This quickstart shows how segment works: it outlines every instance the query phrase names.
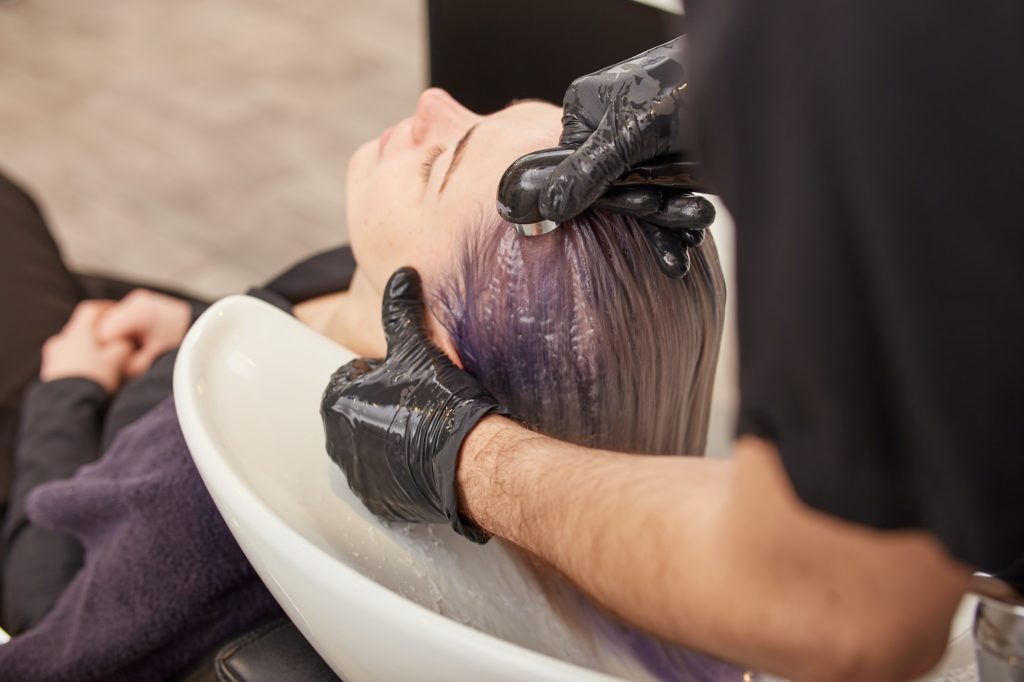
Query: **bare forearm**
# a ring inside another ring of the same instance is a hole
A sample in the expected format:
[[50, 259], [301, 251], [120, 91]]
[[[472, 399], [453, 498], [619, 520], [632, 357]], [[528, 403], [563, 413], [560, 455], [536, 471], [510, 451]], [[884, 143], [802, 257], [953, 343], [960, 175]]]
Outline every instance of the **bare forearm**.
[[[804, 509], [793, 497], [779, 467], [764, 452], [740, 452], [735, 461], [634, 456], [584, 449], [531, 434], [500, 419], [487, 419], [467, 440], [458, 474], [466, 509], [480, 525], [552, 563], [594, 598], [626, 620], [667, 639], [796, 679], [834, 677], [877, 678], [879, 665], [889, 666], [893, 680], [912, 675], [941, 649], [944, 630], [966, 578], [923, 534], [882, 534], [859, 529]], [[888, 639], [917, 653], [903, 657], [882, 650]]]
[[[713, 589], [714, 575], [702, 575], [705, 558], [713, 553], [724, 488], [733, 474], [731, 463], [693, 458], [643, 457], [586, 449], [509, 427], [504, 420], [487, 419], [467, 439], [458, 473], [467, 510], [482, 527], [550, 562], [592, 597], [627, 621], [664, 638], [720, 654], [699, 636], [706, 626], [692, 627], [700, 619], [695, 586], [700, 590]], [[675, 468], [685, 462], [687, 475], [681, 478]]]
[[587, 449], [549, 439], [524, 430], [508, 430], [504, 420], [485, 420], [467, 439], [458, 476], [468, 513], [487, 530], [549, 561], [590, 593], [623, 616], [663, 635], [676, 632], [675, 617], [669, 608], [649, 609], [647, 590], [653, 580], [661, 585], [679, 580], [666, 560], [672, 554], [663, 546], [651, 553], [643, 545], [648, 537], [664, 540], [671, 531], [665, 527], [669, 515], [679, 513], [704, 519], [690, 524], [674, 542], [686, 543], [696, 554], [707, 541], [717, 499], [707, 493], [721, 488], [721, 479], [730, 475], [729, 463], [694, 459], [690, 477], [666, 499], [665, 475], [672, 475], [673, 457], [643, 457], [643, 465], [633, 456]]

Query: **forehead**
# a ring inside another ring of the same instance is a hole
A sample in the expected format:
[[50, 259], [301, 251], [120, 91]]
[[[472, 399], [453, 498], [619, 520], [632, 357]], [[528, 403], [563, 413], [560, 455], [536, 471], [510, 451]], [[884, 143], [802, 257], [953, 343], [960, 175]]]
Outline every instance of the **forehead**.
[[550, 104], [530, 101], [516, 104], [479, 119], [461, 154], [462, 158], [453, 172], [444, 195], [440, 197], [444, 204], [466, 205], [494, 195], [501, 175], [514, 160], [530, 152], [557, 144], [560, 131], [561, 109]]
[[505, 108], [485, 117], [485, 121], [500, 126], [517, 124], [524, 126], [523, 133], [531, 132], [539, 134], [555, 132], [556, 136], [560, 129], [561, 109], [549, 103], [536, 100], [529, 100], [520, 102], [514, 102]]
[[530, 101], [511, 105], [483, 118], [467, 145], [466, 156], [471, 156], [476, 160], [473, 165], [485, 163], [491, 159], [497, 165], [510, 163], [521, 154], [557, 144], [561, 129], [561, 109], [547, 103]]

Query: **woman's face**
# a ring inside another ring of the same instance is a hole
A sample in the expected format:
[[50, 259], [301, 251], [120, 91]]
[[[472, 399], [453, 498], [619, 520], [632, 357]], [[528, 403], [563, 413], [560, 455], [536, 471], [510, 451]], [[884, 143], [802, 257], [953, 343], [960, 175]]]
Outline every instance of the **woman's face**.
[[460, 228], [487, 220], [495, 214], [495, 201], [498, 182], [510, 163], [526, 153], [558, 144], [561, 110], [552, 105], [535, 101], [519, 102], [486, 117], [470, 112], [441, 89], [427, 89], [419, 99], [414, 116], [401, 121], [358, 149], [349, 162], [347, 181], [348, 232], [362, 276], [380, 293], [389, 277], [399, 266], [414, 266], [428, 285], [451, 265], [451, 253], [457, 248]]

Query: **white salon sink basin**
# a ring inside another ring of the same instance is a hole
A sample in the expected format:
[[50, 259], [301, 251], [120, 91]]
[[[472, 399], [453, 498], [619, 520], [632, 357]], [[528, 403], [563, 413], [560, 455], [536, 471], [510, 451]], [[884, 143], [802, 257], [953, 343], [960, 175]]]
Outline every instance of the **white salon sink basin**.
[[[284, 610], [330, 666], [346, 681], [424, 679], [517, 681], [521, 680], [584, 681], [647, 677], [636, 660], [595, 643], [590, 633], [571, 626], [553, 612], [518, 555], [496, 541], [479, 548], [444, 527], [383, 526], [351, 494], [341, 473], [326, 456], [318, 404], [330, 373], [354, 356], [274, 307], [250, 297], [233, 296], [216, 303], [193, 326], [181, 347], [173, 381], [179, 420], [198, 470], [239, 545]], [[973, 665], [966, 609], [955, 627], [953, 645], [943, 667], [927, 679], [946, 679], [942, 673]]]
[[474, 680], [606, 680], [611, 678], [566, 660], [609, 670], [585, 633], [575, 633], [551, 611], [519, 557], [496, 541], [478, 548], [445, 527], [382, 526], [352, 495], [342, 475], [326, 455], [318, 406], [330, 374], [353, 355], [281, 311], [252, 297], [236, 296], [219, 301], [196, 322], [182, 345], [173, 382], [179, 419], [199, 472], [241, 548], [290, 618], [334, 670], [347, 681], [419, 679]]

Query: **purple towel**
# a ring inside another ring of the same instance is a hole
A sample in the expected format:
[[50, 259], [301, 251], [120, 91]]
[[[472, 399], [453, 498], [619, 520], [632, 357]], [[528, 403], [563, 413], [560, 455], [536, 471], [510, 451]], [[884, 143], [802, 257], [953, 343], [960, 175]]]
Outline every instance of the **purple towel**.
[[0, 648], [0, 679], [21, 682], [111, 680], [139, 682], [166, 680], [185, 670], [230, 637], [282, 613], [245, 558], [216, 509], [195, 468], [178, 424], [173, 399], [168, 398], [136, 423], [124, 429], [101, 460], [80, 470], [74, 478], [39, 486], [26, 501], [27, 514], [34, 523], [74, 534], [86, 547], [85, 565], [48, 615], [35, 627]]

